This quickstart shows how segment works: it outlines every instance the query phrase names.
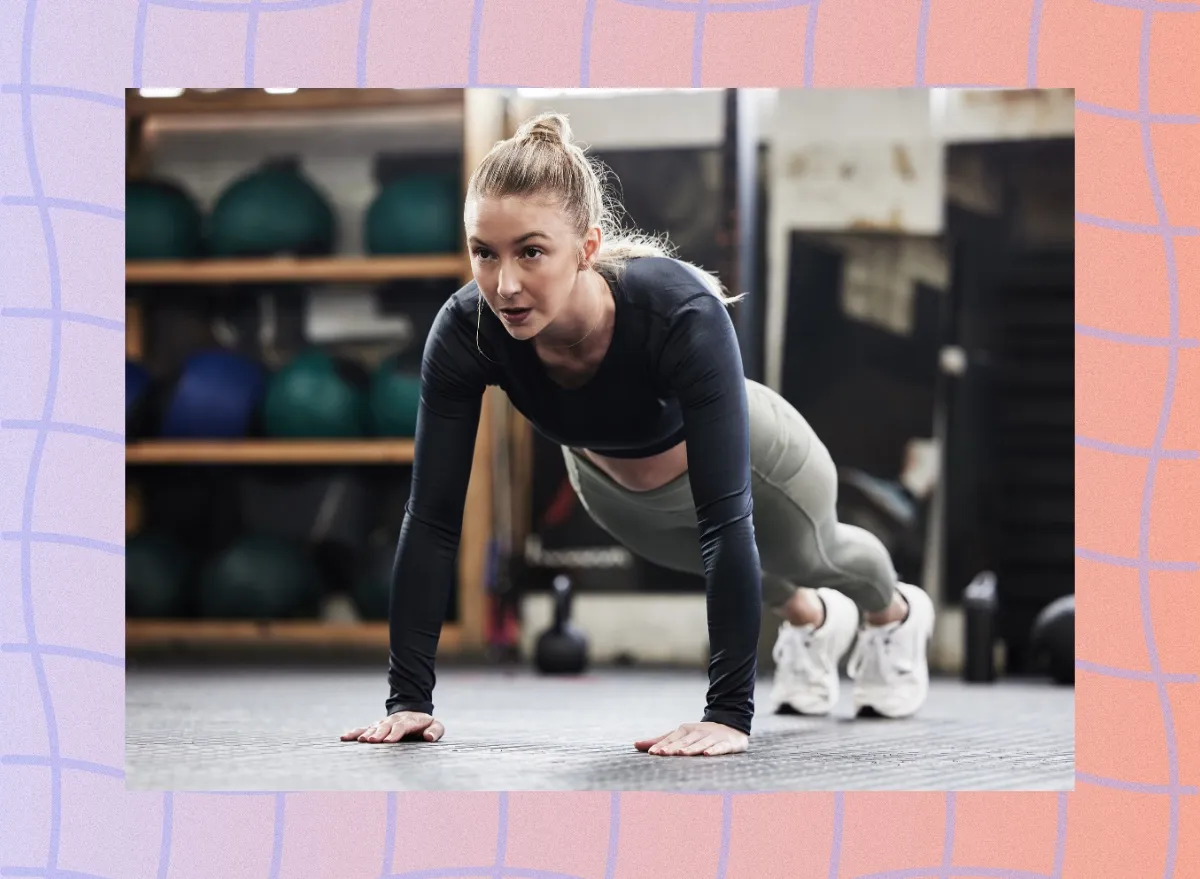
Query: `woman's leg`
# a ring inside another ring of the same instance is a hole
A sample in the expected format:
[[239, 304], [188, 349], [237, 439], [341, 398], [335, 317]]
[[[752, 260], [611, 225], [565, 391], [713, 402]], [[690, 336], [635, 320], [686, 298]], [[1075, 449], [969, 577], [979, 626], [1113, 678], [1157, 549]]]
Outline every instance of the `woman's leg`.
[[[791, 456], [795, 470], [804, 468], [810, 446], [802, 433], [780, 429], [776, 413], [762, 410], [766, 399], [757, 395], [752, 398], [752, 446], [756, 466], [752, 482], [757, 540], [764, 569], [762, 577], [764, 603], [785, 617], [773, 650], [777, 668], [771, 695], [777, 709], [809, 714], [827, 714], [839, 696], [838, 659], [848, 650], [858, 626], [858, 612], [852, 599], [830, 589], [796, 589], [796, 575], [809, 570], [808, 562], [797, 561], [796, 543], [817, 544], [813, 530], [785, 490], [759, 475], [765, 465], [778, 470], [777, 459]], [[666, 568], [702, 575], [703, 567], [694, 502], [687, 474], [652, 491], [634, 492], [616, 483], [585, 456], [565, 447], [563, 451], [568, 477], [580, 501], [593, 520], [630, 551]]]
[[799, 587], [833, 589], [850, 597], [864, 613], [884, 612], [893, 604], [896, 576], [890, 555], [880, 540], [868, 531], [836, 520], [837, 471], [829, 452], [801, 414], [778, 394], [763, 385], [747, 380], [749, 410], [755, 529], [763, 571]]
[[[890, 607], [895, 591], [896, 575], [886, 548], [872, 533], [836, 520], [837, 472], [829, 452], [800, 413], [772, 390], [747, 380], [755, 532], [764, 574], [764, 602], [781, 611], [799, 587], [832, 588], [849, 596], [866, 613], [882, 612]], [[703, 571], [694, 503], [686, 474], [658, 489], [634, 492], [619, 485], [584, 456], [564, 446], [563, 452], [568, 478], [582, 504], [596, 522], [631, 551], [665, 567], [702, 575]]]
[[823, 608], [819, 619], [783, 622], [774, 650], [777, 666], [772, 695], [778, 710], [790, 709], [810, 715], [830, 712], [839, 695], [838, 662], [854, 640], [860, 614], [869, 625], [862, 630], [850, 666], [856, 708], [898, 717], [914, 713], [924, 701], [929, 687], [925, 651], [933, 623], [933, 605], [918, 587], [899, 583], [888, 551], [871, 532], [837, 521], [837, 470], [827, 449], [797, 410], [772, 390], [748, 380], [747, 390], [750, 413], [755, 528], [764, 574], [798, 586], [798, 596], [785, 607], [785, 616], [792, 617], [796, 605], [810, 604], [805, 587], [815, 588]]
[[[785, 615], [776, 647], [776, 700], [805, 713], [826, 714], [838, 698], [837, 662], [853, 641], [861, 612], [868, 622], [879, 623], [903, 617], [911, 587], [898, 586], [890, 556], [881, 542], [866, 530], [836, 521], [837, 473], [829, 452], [800, 414], [780, 396], [760, 384], [747, 380], [755, 531], [763, 573], [764, 603]], [[694, 503], [686, 474], [658, 489], [638, 493], [621, 487], [582, 455], [564, 447], [563, 452], [570, 483], [591, 518], [631, 551], [663, 567], [702, 575], [703, 571]], [[820, 618], [808, 619], [819, 604]], [[927, 615], [932, 626], [932, 606]]]

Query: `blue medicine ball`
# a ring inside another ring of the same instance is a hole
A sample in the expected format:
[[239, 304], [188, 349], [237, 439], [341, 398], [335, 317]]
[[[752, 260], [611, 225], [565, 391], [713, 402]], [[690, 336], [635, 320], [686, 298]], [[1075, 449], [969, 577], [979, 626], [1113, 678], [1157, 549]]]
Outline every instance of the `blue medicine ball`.
[[211, 350], [195, 354], [188, 358], [164, 406], [160, 435], [172, 438], [234, 438], [248, 436], [266, 388], [266, 372], [260, 363], [226, 350]]
[[138, 406], [149, 386], [150, 382], [149, 374], [140, 364], [127, 360], [126, 367], [126, 389], [125, 406], [127, 415]]

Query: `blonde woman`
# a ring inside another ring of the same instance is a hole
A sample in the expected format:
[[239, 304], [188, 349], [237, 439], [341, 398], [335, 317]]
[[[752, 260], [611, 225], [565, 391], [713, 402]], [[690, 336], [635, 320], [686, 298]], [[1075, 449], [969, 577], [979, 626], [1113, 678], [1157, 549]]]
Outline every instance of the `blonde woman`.
[[728, 306], [732, 301], [714, 276], [673, 257], [660, 240], [621, 229], [606, 193], [603, 168], [574, 143], [566, 117], [544, 113], [493, 148], [470, 178], [463, 213], [475, 277], [441, 308], [426, 342], [411, 494], [396, 555], [390, 617], [389, 696], [384, 720], [343, 734], [342, 740], [375, 743], [440, 739], [446, 730], [433, 715], [434, 659], [455, 561], [483, 391], [497, 385], [540, 432], [561, 445], [571, 483], [591, 517], [629, 549], [661, 565], [705, 576], [711, 661], [707, 703], [698, 719], [633, 744], [653, 755], [710, 756], [746, 751], [751, 730], [757, 646], [764, 600], [784, 617], [775, 646], [774, 709], [810, 715], [828, 714], [839, 697], [838, 660], [855, 644], [849, 665], [857, 711], [901, 718], [917, 712], [928, 692], [927, 646], [935, 622], [932, 604], [922, 589], [898, 582], [888, 551], [870, 533], [836, 521], [836, 470], [828, 452], [799, 413], [772, 390], [745, 378]]

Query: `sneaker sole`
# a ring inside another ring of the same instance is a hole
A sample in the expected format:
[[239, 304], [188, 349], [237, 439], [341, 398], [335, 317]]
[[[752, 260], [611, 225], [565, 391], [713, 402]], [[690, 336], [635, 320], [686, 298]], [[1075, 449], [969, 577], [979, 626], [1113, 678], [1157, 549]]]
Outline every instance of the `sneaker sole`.
[[794, 707], [791, 703], [783, 702], [778, 705], [773, 712], [775, 715], [788, 716], [811, 717], [820, 717], [827, 716], [832, 712], [832, 707], [828, 709], [819, 711], [802, 711]]

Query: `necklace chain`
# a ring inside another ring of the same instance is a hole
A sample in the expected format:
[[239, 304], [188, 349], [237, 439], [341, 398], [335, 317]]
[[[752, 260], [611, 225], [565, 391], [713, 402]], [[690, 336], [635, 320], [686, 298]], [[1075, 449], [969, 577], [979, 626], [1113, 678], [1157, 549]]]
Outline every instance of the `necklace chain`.
[[566, 346], [546, 346], [558, 350], [565, 350], [573, 348], [581, 344], [597, 329], [603, 321], [604, 315], [603, 305], [601, 304], [600, 314], [597, 321], [589, 331], [576, 342]]

